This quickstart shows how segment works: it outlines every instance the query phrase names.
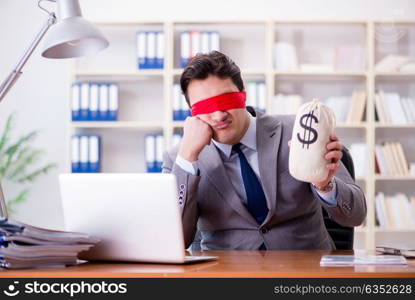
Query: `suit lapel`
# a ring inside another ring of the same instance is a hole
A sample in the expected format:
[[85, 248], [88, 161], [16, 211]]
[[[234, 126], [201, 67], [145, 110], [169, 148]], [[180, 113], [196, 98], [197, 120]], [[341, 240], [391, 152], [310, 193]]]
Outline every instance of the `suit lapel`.
[[257, 146], [259, 170], [262, 184], [266, 198], [267, 204], [269, 208], [269, 211], [264, 223], [267, 223], [274, 213], [276, 207], [277, 185], [277, 156], [280, 145], [282, 128], [280, 122], [276, 118], [263, 115], [259, 115], [257, 121]]
[[229, 205], [242, 216], [249, 220], [254, 224], [257, 224], [255, 220], [244, 205], [241, 200], [236, 193], [227, 174], [223, 163], [217, 148], [216, 148], [212, 142], [210, 145], [206, 146], [199, 156], [199, 163], [198, 163], [201, 173], [202, 174], [207, 176], [211, 182]]

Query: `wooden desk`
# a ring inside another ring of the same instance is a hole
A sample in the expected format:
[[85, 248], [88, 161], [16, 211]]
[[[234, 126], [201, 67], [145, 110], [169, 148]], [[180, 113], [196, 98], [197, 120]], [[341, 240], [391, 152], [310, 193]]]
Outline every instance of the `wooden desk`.
[[343, 267], [319, 267], [320, 257], [326, 254], [353, 254], [353, 251], [313, 251], [216, 251], [196, 252], [195, 255], [215, 255], [220, 257], [217, 261], [185, 265], [148, 264], [136, 263], [86, 263], [79, 265], [65, 268], [36, 270], [0, 270], [0, 277], [30, 277], [35, 278], [60, 277], [73, 278], [79, 277], [83, 278], [92, 277], [110, 278], [135, 277], [241, 277], [271, 277], [275, 278], [282, 277], [372, 277], [415, 277], [415, 259], [410, 259], [407, 266], [365, 266]]

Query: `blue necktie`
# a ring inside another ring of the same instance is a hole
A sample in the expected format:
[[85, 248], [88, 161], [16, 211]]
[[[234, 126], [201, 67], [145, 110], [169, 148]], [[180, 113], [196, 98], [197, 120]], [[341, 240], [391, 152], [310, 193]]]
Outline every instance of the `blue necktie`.
[[247, 206], [248, 210], [258, 223], [262, 224], [266, 217], [268, 212], [267, 204], [265, 195], [260, 182], [255, 173], [249, 164], [240, 147], [243, 144], [239, 143], [232, 146], [232, 150], [238, 153], [240, 161], [241, 172], [243, 180], [247, 198]]

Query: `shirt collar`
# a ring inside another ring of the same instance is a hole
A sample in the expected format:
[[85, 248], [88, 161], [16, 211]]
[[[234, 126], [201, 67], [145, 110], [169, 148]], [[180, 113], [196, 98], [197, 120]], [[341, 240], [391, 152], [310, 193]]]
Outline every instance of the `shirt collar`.
[[[249, 114], [250, 119], [250, 123], [248, 128], [245, 134], [242, 138], [240, 142], [241, 143], [245, 146], [255, 151], [257, 150], [256, 137], [256, 118], [250, 115]], [[231, 155], [233, 145], [226, 144], [218, 142], [212, 139], [212, 141], [214, 144], [222, 153], [226, 158], [227, 159], [229, 159]]]

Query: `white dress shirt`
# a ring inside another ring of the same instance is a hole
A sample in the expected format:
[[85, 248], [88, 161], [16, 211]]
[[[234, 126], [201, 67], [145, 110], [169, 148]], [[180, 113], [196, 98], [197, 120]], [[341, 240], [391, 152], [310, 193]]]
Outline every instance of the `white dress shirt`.
[[[240, 162], [238, 154], [236, 152], [232, 152], [232, 145], [220, 143], [212, 139], [212, 141], [219, 150], [220, 155], [229, 178], [237, 194], [246, 205], [247, 199], [242, 176], [240, 166]], [[250, 115], [250, 123], [247, 131], [240, 142], [242, 144], [241, 149], [242, 151], [259, 180], [261, 182], [261, 178], [258, 165], [258, 156], [256, 138], [256, 118]], [[334, 182], [334, 186], [331, 192], [326, 193], [322, 193], [316, 190], [322, 201], [329, 205], [333, 206], [337, 205], [337, 193], [335, 181]], [[183, 170], [192, 175], [196, 175], [197, 171], [192, 163], [188, 161], [179, 155], [177, 155], [176, 162]], [[315, 188], [311, 185], [313, 189]]]

